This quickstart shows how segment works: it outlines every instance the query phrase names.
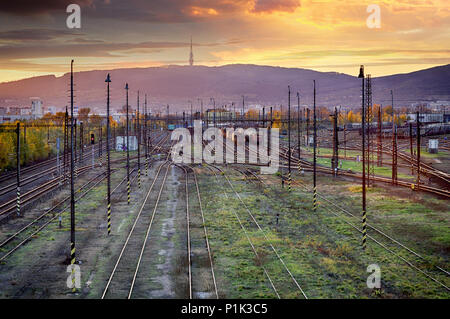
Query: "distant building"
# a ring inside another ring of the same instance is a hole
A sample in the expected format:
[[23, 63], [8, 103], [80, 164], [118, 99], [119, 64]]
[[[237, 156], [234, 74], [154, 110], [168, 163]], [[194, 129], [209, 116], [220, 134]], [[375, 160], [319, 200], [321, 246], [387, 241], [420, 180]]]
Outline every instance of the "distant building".
[[448, 107], [450, 107], [450, 101], [439, 100], [435, 102], [431, 102], [428, 104], [430, 108], [434, 111], [442, 111], [446, 109]]
[[7, 108], [3, 107], [0, 107], [0, 116], [2, 116], [6, 115], [7, 111]]
[[55, 106], [48, 106], [46, 109], [47, 113], [51, 113], [49, 114], [55, 115], [57, 111]]
[[31, 105], [31, 112], [32, 116], [36, 119], [38, 118], [42, 118], [43, 114], [43, 112], [42, 101], [38, 98], [32, 98]]
[[235, 113], [222, 108], [218, 109], [217, 108], [215, 109], [207, 109], [206, 112], [207, 119], [209, 123], [213, 123], [215, 118], [216, 122], [222, 121], [226, 121], [231, 119], [235, 119], [236, 115]]
[[[440, 123], [444, 122], [444, 114], [442, 113], [419, 113], [419, 121], [422, 123]], [[408, 113], [407, 116], [408, 122], [415, 122], [417, 121], [416, 117], [416, 113]]]
[[30, 107], [23, 107], [25, 108], [21, 108], [20, 111], [20, 115], [24, 116], [25, 115], [31, 115], [32, 111], [32, 108]]
[[12, 106], [8, 108], [8, 112], [6, 112], [10, 115], [20, 115], [21, 113], [21, 108], [19, 107], [14, 107]]

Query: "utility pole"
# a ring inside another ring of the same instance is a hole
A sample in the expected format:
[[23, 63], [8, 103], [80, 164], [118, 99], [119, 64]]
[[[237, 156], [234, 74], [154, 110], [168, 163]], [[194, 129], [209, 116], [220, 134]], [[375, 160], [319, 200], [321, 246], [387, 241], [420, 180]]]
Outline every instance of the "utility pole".
[[127, 82], [125, 87], [126, 93], [126, 139], [127, 159], [127, 203], [129, 206], [130, 202], [130, 185], [129, 162], [129, 108], [128, 97], [128, 93], [129, 87]]
[[140, 104], [139, 95], [140, 93], [138, 89], [137, 96], [137, 119], [136, 117], [137, 123], [136, 122], [137, 127], [138, 153], [138, 187], [140, 190], [141, 186], [141, 179], [140, 172], [141, 174], [140, 167], [140, 145], [141, 137], [140, 139], [141, 134], [140, 127], [140, 122], [139, 118], [140, 114], [139, 110]]
[[16, 149], [17, 149], [16, 153], [17, 169], [17, 199], [16, 203], [17, 209], [17, 216], [20, 216], [20, 202], [21, 198], [20, 187], [20, 121], [19, 123], [18, 121], [16, 130], [17, 142]]
[[317, 123], [316, 114], [316, 83], [314, 79], [313, 81], [314, 86], [313, 97], [313, 144], [314, 142], [313, 148], [314, 146], [313, 155], [313, 211], [316, 212], [317, 208], [317, 178], [316, 174], [317, 162], [316, 152], [317, 144], [317, 132], [316, 121]]
[[379, 167], [382, 167], [382, 154], [383, 156], [382, 149], [382, 110], [382, 106], [380, 103], [380, 106], [378, 110], [378, 159], [377, 163]]
[[393, 92], [392, 90], [390, 91], [391, 95], [392, 117], [392, 181], [395, 186], [397, 183], [397, 131], [395, 121], [394, 100], [393, 96]]
[[245, 98], [243, 94], [242, 96], [242, 121], [244, 120], [245, 108]]
[[414, 156], [413, 151], [413, 133], [412, 124], [410, 121], [409, 126], [409, 136], [410, 148], [411, 166], [411, 173], [413, 176], [414, 172], [414, 165], [413, 160]]
[[107, 84], [107, 146], [106, 144], [107, 152], [107, 227], [108, 235], [110, 235], [111, 231], [111, 192], [110, 187], [111, 189], [110, 172], [110, 84], [111, 80], [110, 78], [110, 74], [108, 73], [105, 81]]
[[236, 106], [234, 102], [232, 102], [233, 112], [232, 121], [233, 119], [233, 128], [235, 127], [236, 115]]
[[101, 125], [100, 123], [99, 132], [99, 157], [100, 165], [101, 167], [103, 163], [102, 158], [102, 129]]
[[288, 86], [288, 190], [290, 193], [291, 189], [291, 135], [290, 128], [291, 120], [290, 115], [291, 117], [290, 108], [290, 96], [291, 92], [290, 90], [290, 86]]
[[63, 166], [64, 172], [64, 179], [66, 179], [68, 168], [67, 169], [68, 163], [68, 155], [69, 157], [68, 148], [69, 147], [68, 140], [68, 110], [66, 105], [66, 109], [64, 121], [64, 160], [63, 158], [64, 164], [64, 168]]
[[[26, 137], [27, 127], [26, 123], [24, 123], [24, 140], [23, 138], [24, 146], [28, 145], [27, 144], [27, 140]], [[24, 149], [24, 163], [28, 162], [27, 161], [27, 149]]]
[[71, 269], [72, 287], [72, 292], [76, 292], [75, 281], [75, 267], [74, 265], [76, 261], [75, 238], [75, 201], [74, 178], [74, 151], [75, 146], [74, 133], [74, 117], [73, 113], [74, 107], [73, 70], [73, 64], [74, 60], [72, 60], [71, 63], [70, 89], [71, 93], [71, 167], [71, 179], [70, 183], [71, 191], [70, 199], [71, 207], [71, 235], [70, 258]]
[[371, 110], [372, 106], [372, 102], [371, 93], [372, 95], [371, 86], [371, 76], [369, 73], [366, 77], [366, 123], [368, 128], [367, 131], [367, 163], [366, 161], [367, 167], [367, 186], [370, 187], [370, 183], [371, 163], [371, 131], [370, 133], [371, 127], [371, 122], [372, 112]]
[[308, 107], [306, 110], [306, 124], [307, 128], [306, 126], [307, 132], [307, 141], [306, 145], [307, 144], [308, 151], [309, 153], [309, 148], [310, 144], [309, 140], [311, 139], [309, 139], [310, 133], [309, 135], [310, 127], [310, 110]]
[[[78, 154], [76, 145], [77, 137], [77, 119], [74, 119], [74, 152], [75, 156], [74, 161], [75, 159], [75, 165], [78, 161]], [[75, 177], [77, 173], [77, 169], [75, 167]]]
[[416, 120], [417, 130], [416, 128], [417, 134], [417, 147], [416, 145], [417, 151], [417, 190], [419, 190], [420, 186], [420, 156], [421, 148], [420, 125], [420, 121], [419, 117], [420, 113], [418, 110], [416, 113]]
[[338, 129], [337, 122], [338, 116], [337, 109], [335, 106], [335, 111], [333, 117], [332, 115], [333, 123], [333, 149], [332, 164], [332, 168], [334, 176], [338, 175], [337, 174], [339, 160], [338, 159]]
[[[299, 162], [301, 159], [301, 121], [300, 102], [300, 94], [301, 93], [297, 92], [297, 130], [298, 148], [298, 154]], [[299, 172], [300, 170], [300, 162], [299, 164]]]
[[83, 123], [84, 122], [80, 121], [80, 139], [79, 143], [80, 149], [80, 159], [81, 167], [83, 164]]
[[148, 139], [147, 134], [148, 136], [147, 127], [147, 94], [145, 94], [145, 108], [144, 113], [145, 111], [144, 120], [144, 131], [145, 149], [145, 157], [146, 161], [145, 168], [145, 176], [148, 176], [148, 156], [149, 158], [148, 149]]
[[190, 123], [192, 127], [193, 125], [193, 108], [192, 101], [189, 101], [190, 105]]
[[270, 156], [271, 152], [271, 132], [273, 124], [273, 109], [271, 105], [270, 110], [270, 126], [268, 132], [268, 152], [267, 156]]
[[364, 71], [364, 67], [362, 64], [360, 67], [360, 72], [358, 78], [361, 78], [362, 82], [362, 114], [361, 118], [362, 122], [361, 128], [362, 136], [362, 191], [362, 249], [365, 250], [366, 248], [366, 239], [367, 235], [366, 222], [366, 176], [365, 171], [366, 167], [365, 162], [365, 116], [364, 82], [365, 80]]
[[201, 109], [200, 114], [200, 119], [202, 122], [202, 127], [203, 125], [203, 100], [199, 98], [198, 97], [198, 102], [199, 100], [201, 107], [200, 105]]
[[57, 167], [58, 177], [61, 177], [61, 173], [60, 156], [60, 138], [58, 137], [56, 137], [57, 156]]
[[215, 104], [215, 100], [212, 96], [210, 99], [210, 103], [213, 102], [213, 127], [216, 127], [216, 115]]
[[167, 113], [166, 122], [166, 129], [168, 129], [169, 121], [169, 106], [167, 103], [166, 109]]

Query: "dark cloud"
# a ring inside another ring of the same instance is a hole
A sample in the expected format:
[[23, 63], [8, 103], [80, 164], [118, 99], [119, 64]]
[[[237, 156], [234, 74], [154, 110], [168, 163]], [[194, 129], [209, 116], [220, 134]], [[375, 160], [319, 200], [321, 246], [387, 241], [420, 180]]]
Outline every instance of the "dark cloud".
[[84, 34], [80, 33], [77, 33], [73, 31], [66, 30], [46, 29], [22, 29], [19, 30], [0, 31], [0, 40], [13, 41], [19, 41], [42, 40], [51, 40], [67, 36], [74, 36], [72, 35], [80, 36]]
[[[218, 16], [245, 11], [252, 0], [235, 0], [231, 1], [227, 0], [154, 0], [150, 1], [146, 0], [129, 0], [125, 1], [119, 0], [111, 0], [107, 2], [103, 1], [95, 2], [95, 5], [90, 7], [88, 14], [94, 17], [112, 19], [154, 22], [173, 23], [177, 23], [190, 22], [209, 19], [214, 19]], [[212, 8], [218, 15], [198, 15], [194, 13], [197, 11], [207, 11]]]
[[[115, 43], [101, 43], [87, 41], [83, 43], [77, 38], [74, 43], [62, 44], [34, 44], [8, 45], [0, 46], [0, 61], [4, 59], [12, 60], [32, 58], [65, 57], [69, 56], [88, 57], [107, 57], [124, 55], [126, 51], [138, 50], [150, 52], [164, 49], [179, 48], [186, 48], [190, 46], [190, 42], [163, 42]], [[224, 44], [222, 43], [207, 43], [203, 44], [197, 43], [193, 44], [198, 47], [201, 46], [210, 47]]]
[[255, 0], [255, 4], [253, 10], [253, 12], [260, 13], [271, 13], [275, 11], [282, 12], [294, 12], [301, 4], [300, 5], [300, 0]]
[[[46, 14], [58, 14], [62, 15], [66, 14], [66, 8], [69, 4], [74, 3], [79, 4], [82, 8], [82, 14], [94, 18], [156, 22], [189, 22], [208, 18], [208, 17], [196, 15], [195, 11], [199, 9], [212, 9], [220, 15], [229, 13], [244, 12], [249, 5], [253, 0], [185, 0], [99, 0], [25, 0], [7, 1], [3, 0], [0, 6], [0, 12], [23, 16], [36, 16]], [[210, 18], [214, 18], [213, 14]]]
[[8, 13], [23, 16], [46, 14], [57, 11], [60, 11], [61, 13], [65, 13], [66, 9], [69, 4], [75, 3], [81, 6], [81, 7], [93, 5], [94, 0], [15, 0], [11, 1], [7, 0], [3, 0], [0, 4], [0, 12]]

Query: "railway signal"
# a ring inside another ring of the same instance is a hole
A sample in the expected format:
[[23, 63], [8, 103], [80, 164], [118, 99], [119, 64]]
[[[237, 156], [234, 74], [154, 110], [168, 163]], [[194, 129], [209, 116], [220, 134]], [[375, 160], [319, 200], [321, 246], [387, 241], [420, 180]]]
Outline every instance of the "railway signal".
[[366, 239], [367, 235], [366, 224], [366, 182], [365, 167], [366, 169], [365, 160], [365, 112], [364, 89], [364, 67], [362, 64], [360, 67], [360, 72], [358, 78], [362, 78], [362, 114], [361, 118], [362, 122], [361, 128], [362, 132], [362, 249], [365, 250], [366, 248]]
[[95, 143], [95, 137], [94, 133], [91, 133], [90, 142], [91, 140], [91, 145], [94, 145]]
[[[110, 83], [111, 81], [109, 72], [105, 81], [107, 84], [107, 141], [106, 145], [107, 153], [107, 226], [108, 236], [111, 232], [111, 192], [110, 169], [110, 121], [109, 117], [110, 111]], [[91, 142], [93, 142], [93, 136], [95, 135], [91, 134]]]

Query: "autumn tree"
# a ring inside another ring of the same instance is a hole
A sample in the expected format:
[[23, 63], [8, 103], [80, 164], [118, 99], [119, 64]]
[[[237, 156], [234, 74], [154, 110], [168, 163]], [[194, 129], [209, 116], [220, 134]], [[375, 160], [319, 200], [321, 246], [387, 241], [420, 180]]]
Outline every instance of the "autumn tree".
[[79, 120], [83, 122], [87, 122], [88, 118], [89, 118], [90, 108], [81, 108], [79, 111], [78, 116]]

